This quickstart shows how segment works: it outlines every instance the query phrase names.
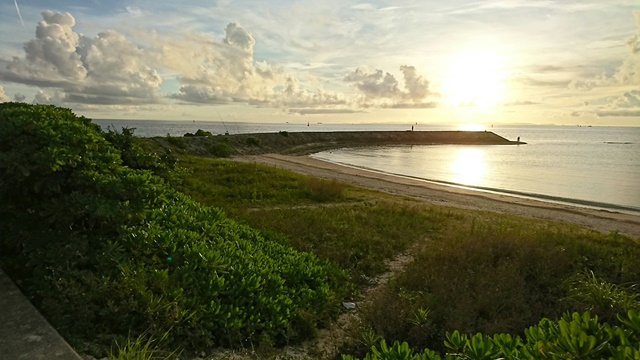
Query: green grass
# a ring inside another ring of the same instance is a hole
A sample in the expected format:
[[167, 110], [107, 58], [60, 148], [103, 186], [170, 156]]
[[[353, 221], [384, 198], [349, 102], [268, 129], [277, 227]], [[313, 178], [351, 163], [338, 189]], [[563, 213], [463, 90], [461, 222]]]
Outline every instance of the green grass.
[[423, 240], [432, 234], [439, 220], [434, 220], [434, 216], [441, 216], [431, 211], [429, 206], [412, 201], [350, 186], [342, 183], [305, 176], [263, 165], [208, 158], [185, 157], [180, 159], [180, 165], [188, 168], [190, 173], [179, 187], [184, 192], [206, 204], [223, 208], [234, 218], [258, 229], [284, 234], [295, 249], [314, 253], [321, 258], [327, 259], [350, 271], [355, 282], [367, 282], [362, 275], [369, 277], [385, 271], [384, 261], [406, 250], [409, 245]]
[[286, 235], [293, 247], [300, 251], [307, 251], [329, 260], [352, 272], [354, 281], [359, 282], [364, 279], [362, 275], [370, 277], [385, 271], [384, 261], [406, 250], [410, 245], [424, 240], [434, 233], [437, 223], [428, 207], [417, 204], [398, 203], [393, 201], [373, 201], [354, 204], [339, 204], [332, 206], [267, 209], [246, 212], [237, 216], [255, 228], [272, 230]]
[[184, 178], [183, 184], [176, 187], [196, 200], [208, 205], [219, 207], [231, 213], [239, 209], [284, 205], [302, 205], [323, 202], [337, 201], [341, 202], [358, 200], [362, 191], [344, 184], [302, 176], [288, 171], [276, 169], [262, 165], [219, 159], [186, 156], [179, 159], [179, 166], [189, 169], [190, 174]]
[[[317, 180], [266, 166], [209, 159], [186, 158], [180, 163], [193, 171], [182, 189], [204, 203], [224, 208], [237, 220], [259, 229], [285, 235], [291, 245], [298, 250], [311, 252], [351, 272], [353, 282], [363, 287], [367, 278], [385, 271], [385, 261], [411, 248], [416, 259], [384, 289], [370, 295], [363, 309], [362, 322], [350, 336], [358, 340], [376, 334], [390, 341], [408, 341], [413, 346], [423, 347], [431, 343], [442, 344], [446, 331], [519, 334], [523, 329], [545, 317], [556, 318], [566, 311], [591, 311], [615, 323], [616, 315], [629, 309], [626, 305], [613, 312], [607, 301], [636, 305], [636, 298], [625, 291], [640, 282], [640, 246], [637, 241], [616, 233], [604, 234], [573, 225], [481, 211], [472, 211], [429, 205], [410, 199], [338, 184], [320, 183], [321, 193], [331, 193], [333, 188], [342, 189], [323, 199], [314, 198], [310, 189]], [[591, 271], [601, 283], [576, 275]], [[350, 350], [367, 350], [356, 340]]]

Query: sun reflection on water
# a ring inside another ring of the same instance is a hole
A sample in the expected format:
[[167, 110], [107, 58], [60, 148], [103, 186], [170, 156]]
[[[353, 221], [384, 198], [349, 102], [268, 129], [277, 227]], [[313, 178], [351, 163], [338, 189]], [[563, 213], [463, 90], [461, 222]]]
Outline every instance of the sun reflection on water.
[[449, 166], [452, 171], [453, 175], [452, 181], [463, 185], [476, 186], [482, 185], [482, 181], [486, 171], [486, 163], [484, 157], [484, 151], [476, 148], [463, 148], [458, 151], [455, 157]]

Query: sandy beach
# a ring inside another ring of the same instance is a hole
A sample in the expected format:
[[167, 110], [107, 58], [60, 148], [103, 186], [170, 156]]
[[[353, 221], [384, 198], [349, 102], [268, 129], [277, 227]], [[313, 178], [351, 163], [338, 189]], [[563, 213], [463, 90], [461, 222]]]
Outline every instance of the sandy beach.
[[354, 168], [315, 159], [308, 156], [295, 156], [276, 154], [263, 154], [234, 157], [234, 160], [262, 164], [290, 170], [302, 174], [339, 181], [389, 193], [407, 196], [434, 204], [466, 209], [483, 210], [517, 215], [526, 217], [560, 221], [570, 223], [605, 232], [615, 231], [640, 238], [640, 216], [630, 214], [548, 202], [525, 198], [460, 188]]

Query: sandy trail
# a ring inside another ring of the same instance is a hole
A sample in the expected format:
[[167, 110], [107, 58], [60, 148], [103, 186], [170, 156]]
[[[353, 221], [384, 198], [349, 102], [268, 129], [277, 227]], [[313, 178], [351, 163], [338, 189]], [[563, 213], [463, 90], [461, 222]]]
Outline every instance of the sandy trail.
[[340, 165], [312, 158], [308, 156], [292, 156], [276, 154], [259, 155], [235, 157], [234, 160], [269, 165], [316, 177], [330, 179], [394, 194], [404, 195], [430, 203], [466, 209], [483, 210], [513, 214], [526, 217], [562, 221], [605, 232], [617, 231], [623, 234], [640, 237], [640, 216], [630, 214], [548, 202], [519, 197], [446, 186], [418, 180], [374, 172]]

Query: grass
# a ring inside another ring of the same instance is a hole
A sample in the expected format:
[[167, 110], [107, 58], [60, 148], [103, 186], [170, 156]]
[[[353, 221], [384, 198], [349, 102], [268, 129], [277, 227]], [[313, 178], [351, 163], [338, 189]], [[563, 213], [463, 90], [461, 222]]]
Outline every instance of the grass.
[[[184, 157], [179, 164], [190, 169], [191, 175], [184, 180], [181, 190], [207, 204], [220, 207], [237, 220], [264, 231], [283, 234], [295, 249], [313, 253], [350, 271], [352, 282], [364, 289], [369, 278], [386, 270], [385, 262], [412, 248], [415, 260], [380, 291], [371, 294], [363, 304], [361, 324], [351, 336], [355, 341], [347, 351], [364, 350], [362, 340], [381, 336], [389, 341], [402, 340], [419, 347], [442, 343], [446, 331], [459, 330], [466, 333], [482, 332], [486, 334], [501, 332], [517, 335], [526, 327], [536, 323], [543, 317], [556, 318], [566, 311], [591, 311], [613, 320], [618, 312], [605, 314], [604, 310], [612, 300], [623, 310], [639, 305], [632, 291], [640, 282], [640, 246], [637, 240], [616, 233], [604, 234], [573, 225], [481, 211], [464, 210], [430, 205], [410, 199], [357, 188], [352, 186], [298, 175], [287, 171], [259, 165], [203, 158]], [[579, 276], [587, 271], [594, 277]]]
[[165, 333], [165, 335], [156, 341], [146, 334], [142, 334], [139, 336], [134, 338], [129, 336], [122, 344], [116, 341], [115, 345], [115, 349], [111, 349], [109, 353], [108, 360], [168, 360], [173, 358], [177, 351], [174, 351], [167, 354], [161, 350], [160, 345], [168, 337], [168, 333]]
[[190, 174], [183, 179], [183, 184], [175, 184], [178, 189], [205, 204], [219, 207], [231, 213], [240, 209], [286, 205], [301, 205], [332, 201], [342, 202], [359, 200], [362, 190], [339, 183], [297, 175], [288, 171], [271, 168], [263, 165], [230, 161], [230, 160], [185, 156], [180, 158], [179, 165], [188, 169]]
[[298, 250], [311, 252], [321, 257], [329, 260], [350, 271], [355, 282], [366, 282], [366, 278], [385, 271], [384, 261], [404, 251], [412, 244], [428, 237], [433, 233], [437, 223], [426, 206], [415, 204], [402, 204], [392, 201], [373, 201], [354, 204], [339, 204], [332, 206], [267, 209], [246, 212], [237, 216], [255, 228], [269, 230], [284, 234], [290, 239], [290, 244]]
[[367, 278], [385, 271], [384, 261], [406, 250], [409, 245], [432, 234], [438, 221], [433, 219], [434, 214], [423, 204], [354, 187], [342, 183], [295, 174], [291, 172], [257, 164], [245, 163], [219, 159], [184, 157], [179, 162], [191, 171], [178, 188], [203, 203], [222, 208], [234, 218], [259, 229], [284, 234], [296, 250], [311, 252], [350, 271], [355, 283], [365, 283]]

